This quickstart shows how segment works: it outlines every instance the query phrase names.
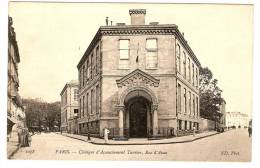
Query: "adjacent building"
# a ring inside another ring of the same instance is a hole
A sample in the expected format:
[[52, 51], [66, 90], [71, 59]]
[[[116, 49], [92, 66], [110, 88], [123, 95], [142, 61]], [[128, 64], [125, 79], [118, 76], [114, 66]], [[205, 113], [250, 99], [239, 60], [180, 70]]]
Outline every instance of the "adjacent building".
[[227, 112], [226, 115], [226, 125], [227, 127], [231, 127], [235, 126], [236, 128], [243, 127], [248, 127], [249, 125], [249, 118], [247, 114], [239, 112]]
[[177, 25], [173, 24], [160, 24], [157, 22], [145, 23], [146, 9], [131, 9], [129, 12], [131, 19], [131, 26], [124, 23], [118, 23], [115, 25], [108, 25], [100, 27], [78, 64], [79, 92], [79, 102], [80, 108], [78, 117], [79, 131], [82, 134], [89, 132], [93, 135], [102, 136], [104, 128], [110, 129], [110, 136], [128, 137], [173, 136], [191, 131], [194, 127], [199, 130], [200, 117], [199, 110], [199, 73], [200, 63], [185, 39], [183, 34], [179, 30]]
[[18, 67], [18, 63], [20, 63], [20, 58], [19, 51], [16, 39], [16, 35], [13, 27], [12, 26], [13, 22], [11, 16], [7, 19], [9, 20], [8, 29], [8, 90], [7, 95], [8, 95], [7, 116], [7, 123], [8, 125], [7, 130], [8, 138], [15, 137], [16, 137], [18, 132], [23, 128], [26, 126], [25, 121], [25, 111], [19, 93], [19, 88]]
[[64, 132], [76, 134], [78, 133], [78, 113], [79, 109], [78, 98], [78, 91], [79, 93], [78, 85], [78, 81], [74, 80], [71, 81], [65, 85], [60, 94], [61, 98], [61, 131]]

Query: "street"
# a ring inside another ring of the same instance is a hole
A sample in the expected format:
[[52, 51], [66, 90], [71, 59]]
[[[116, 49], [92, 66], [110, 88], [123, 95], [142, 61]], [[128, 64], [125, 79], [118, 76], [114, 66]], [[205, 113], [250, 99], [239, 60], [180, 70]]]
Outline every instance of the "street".
[[67, 137], [54, 133], [43, 133], [39, 135], [34, 135], [32, 138], [32, 143], [30, 147], [21, 148], [11, 159], [22, 159], [67, 160], [165, 160], [188, 161], [250, 161], [251, 155], [251, 138], [248, 137], [247, 129], [237, 129], [235, 130], [231, 130], [220, 134], [194, 141], [194, 142], [172, 144], [150, 145], [121, 145], [117, 146], [113, 145], [96, 145], [79, 140]]

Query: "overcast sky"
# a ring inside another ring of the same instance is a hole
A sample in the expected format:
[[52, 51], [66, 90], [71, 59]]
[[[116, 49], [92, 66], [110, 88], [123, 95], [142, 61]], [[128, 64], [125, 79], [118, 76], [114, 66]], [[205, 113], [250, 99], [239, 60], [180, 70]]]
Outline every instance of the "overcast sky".
[[157, 21], [163, 24], [177, 24], [181, 32], [185, 32], [185, 37], [188, 43], [200, 61], [203, 67], [207, 66], [211, 69], [215, 78], [219, 80], [219, 85], [223, 91], [223, 96], [227, 103], [226, 111], [239, 111], [250, 115], [252, 103], [252, 44], [253, 14], [252, 6], [246, 5], [202, 5], [166, 4], [162, 5], [156, 4], [116, 4], [64, 3], [20, 3], [10, 3], [9, 10], [9, 15], [13, 18], [14, 26], [17, 37], [21, 60], [19, 65], [20, 93], [22, 97], [41, 98], [46, 101], [51, 102], [60, 100], [60, 93], [66, 82], [78, 77], [76, 66], [100, 26], [105, 24], [105, 17], [107, 16], [114, 22], [124, 22], [130, 25], [130, 18], [128, 10], [132, 8], [143, 8], [147, 10], [146, 17], [146, 23], [153, 21]]

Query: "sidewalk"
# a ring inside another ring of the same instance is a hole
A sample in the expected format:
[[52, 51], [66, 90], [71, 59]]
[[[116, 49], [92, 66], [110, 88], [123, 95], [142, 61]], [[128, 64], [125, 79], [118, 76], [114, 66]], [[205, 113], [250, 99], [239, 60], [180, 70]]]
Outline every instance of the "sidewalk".
[[7, 158], [9, 159], [11, 157], [18, 151], [20, 147], [18, 141], [18, 136], [16, 136], [12, 135], [14, 136], [10, 137], [8, 142], [7, 143]]
[[[182, 143], [191, 142], [200, 139], [215, 135], [220, 133], [214, 131], [208, 131], [210, 132], [205, 132], [198, 134], [194, 135], [196, 136], [191, 135], [187, 136], [177, 137], [165, 139], [155, 140], [149, 140], [146, 138], [131, 138], [127, 141], [121, 141], [109, 140], [108, 143], [105, 143], [105, 140], [100, 138], [92, 138], [91, 136], [91, 140], [90, 143], [98, 145], [146, 145], [161, 144], [165, 144]], [[86, 141], [87, 143], [87, 136], [76, 135], [74, 134], [62, 133], [62, 135], [76, 139]]]

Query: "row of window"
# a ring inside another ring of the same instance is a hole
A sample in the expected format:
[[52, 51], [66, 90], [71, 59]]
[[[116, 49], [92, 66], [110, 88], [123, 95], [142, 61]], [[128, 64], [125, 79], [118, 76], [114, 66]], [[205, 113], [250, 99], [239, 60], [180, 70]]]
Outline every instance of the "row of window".
[[84, 87], [88, 81], [93, 79], [94, 76], [99, 74], [100, 64], [100, 49], [98, 45], [93, 51], [93, 53], [87, 58], [86, 62], [82, 67], [79, 74], [80, 83], [80, 87]]
[[177, 71], [185, 78], [183, 79], [187, 79], [191, 84], [197, 88], [199, 84], [198, 76], [199, 74], [197, 66], [196, 68], [193, 62], [192, 64], [190, 57], [186, 56], [186, 52], [183, 50], [181, 53], [181, 48], [179, 44], [177, 44], [176, 49], [176, 61]]
[[[157, 68], [158, 66], [158, 50], [157, 39], [147, 39], [146, 42], [146, 68], [150, 69]], [[129, 39], [120, 39], [119, 42], [119, 69], [128, 69], [129, 67], [129, 50], [130, 52], [129, 45]], [[136, 62], [138, 62], [139, 47], [138, 45], [137, 53]]]
[[[67, 89], [62, 96], [61, 98], [61, 102], [62, 106], [66, 105], [67, 103]], [[74, 101], [78, 101], [78, 96], [79, 92], [78, 89], [73, 89], [73, 99]]]
[[178, 120], [178, 130], [193, 130], [195, 128], [197, 130], [199, 130], [199, 123], [185, 120]]
[[[182, 93], [182, 89], [181, 84], [178, 83], [177, 98], [177, 112], [180, 113], [189, 114], [195, 116], [199, 116], [199, 100], [197, 95], [191, 93], [191, 91], [186, 92], [188, 91], [187, 90], [184, 86], [183, 89], [183, 95]], [[182, 105], [183, 103], [183, 107]]]
[[83, 118], [92, 114], [99, 114], [100, 110], [100, 88], [98, 84], [96, 87], [90, 90], [91, 91], [87, 93], [80, 98], [80, 109], [79, 118]]

